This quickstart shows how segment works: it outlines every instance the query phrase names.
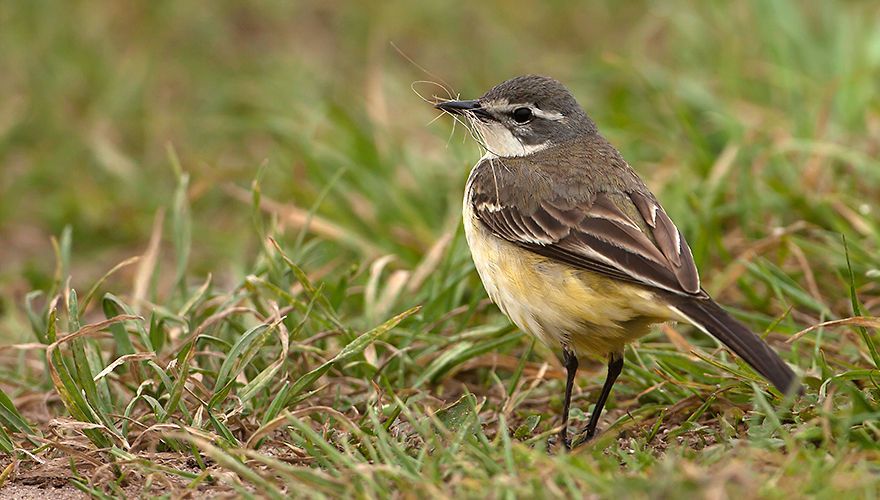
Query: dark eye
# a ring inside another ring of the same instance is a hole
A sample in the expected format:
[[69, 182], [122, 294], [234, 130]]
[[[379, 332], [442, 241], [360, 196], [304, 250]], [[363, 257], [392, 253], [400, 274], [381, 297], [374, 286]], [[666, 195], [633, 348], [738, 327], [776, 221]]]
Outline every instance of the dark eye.
[[515, 109], [512, 116], [514, 120], [518, 123], [522, 124], [527, 122], [533, 118], [533, 114], [530, 108], [524, 107], [520, 107]]

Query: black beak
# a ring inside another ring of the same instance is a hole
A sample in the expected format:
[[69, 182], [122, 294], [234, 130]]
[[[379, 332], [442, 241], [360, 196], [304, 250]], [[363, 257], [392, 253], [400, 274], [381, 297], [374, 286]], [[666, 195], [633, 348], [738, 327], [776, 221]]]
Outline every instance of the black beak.
[[473, 111], [481, 108], [481, 105], [478, 100], [463, 100], [459, 101], [452, 100], [443, 102], [435, 103], [434, 107], [452, 114], [460, 115], [467, 111]]

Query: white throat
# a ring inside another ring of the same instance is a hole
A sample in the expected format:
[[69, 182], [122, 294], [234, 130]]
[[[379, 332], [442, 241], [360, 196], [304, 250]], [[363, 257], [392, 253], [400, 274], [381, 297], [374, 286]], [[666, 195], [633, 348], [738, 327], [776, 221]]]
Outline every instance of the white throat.
[[483, 144], [487, 150], [485, 157], [519, 157], [526, 156], [545, 149], [550, 146], [550, 141], [533, 145], [525, 144], [514, 136], [512, 132], [506, 127], [500, 124], [479, 122], [478, 120], [474, 120], [473, 122], [483, 140]]

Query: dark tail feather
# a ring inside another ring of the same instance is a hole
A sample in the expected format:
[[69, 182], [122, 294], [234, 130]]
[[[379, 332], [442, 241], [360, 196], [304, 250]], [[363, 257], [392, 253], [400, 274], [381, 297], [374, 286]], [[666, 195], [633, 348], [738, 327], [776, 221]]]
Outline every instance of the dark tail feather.
[[695, 326], [705, 330], [733, 351], [773, 384], [783, 395], [791, 392], [797, 384], [795, 374], [776, 353], [771, 347], [744, 325], [732, 317], [711, 299], [698, 299], [683, 297], [671, 297], [669, 303], [690, 319]]

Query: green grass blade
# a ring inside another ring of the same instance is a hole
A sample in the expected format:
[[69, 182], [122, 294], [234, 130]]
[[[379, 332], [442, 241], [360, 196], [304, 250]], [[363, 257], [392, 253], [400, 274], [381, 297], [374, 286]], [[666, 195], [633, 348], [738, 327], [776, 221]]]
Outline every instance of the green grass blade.
[[247, 360], [243, 360], [242, 356], [252, 343], [261, 344], [261, 339], [266, 337], [276, 325], [264, 324], [253, 327], [242, 335], [227, 354], [217, 376], [212, 397], [209, 403], [209, 408], [213, 408], [228, 393], [235, 378], [244, 368]]
[[10, 428], [17, 432], [27, 435], [36, 435], [35, 431], [19, 412], [4, 390], [0, 389], [0, 420], [5, 426]]
[[291, 387], [288, 397], [288, 402], [292, 401], [300, 392], [308, 387], [327, 372], [335, 365], [344, 361], [351, 357], [361, 353], [368, 346], [384, 334], [398, 325], [401, 321], [414, 314], [421, 308], [417, 306], [397, 315], [375, 328], [359, 336], [343, 348], [336, 356], [307, 373], [299, 377]]
[[[861, 309], [855, 286], [855, 280], [846, 239], [844, 234], [843, 239], [849, 282], [849, 289], [852, 308], [854, 316], [862, 316]], [[856, 328], [868, 349], [875, 368], [880, 368], [880, 354], [872, 337], [865, 327], [860, 326]]]

